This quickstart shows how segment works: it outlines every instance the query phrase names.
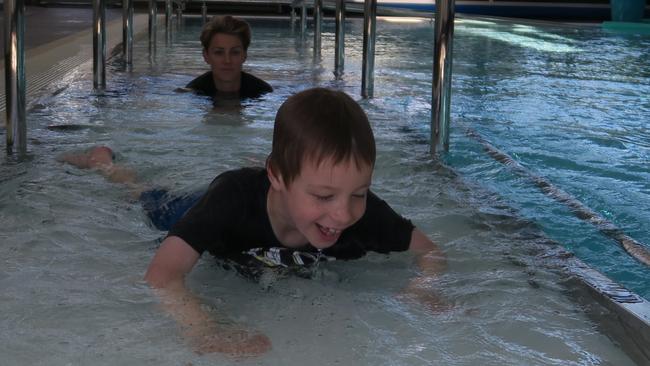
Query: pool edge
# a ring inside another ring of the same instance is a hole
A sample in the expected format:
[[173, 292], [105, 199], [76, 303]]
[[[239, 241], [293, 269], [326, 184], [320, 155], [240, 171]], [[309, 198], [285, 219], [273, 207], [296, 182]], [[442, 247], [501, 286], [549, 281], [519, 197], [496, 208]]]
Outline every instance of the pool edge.
[[[91, 29], [86, 29], [51, 42], [29, 49], [25, 53], [26, 108], [45, 91], [50, 83], [62, 77], [75, 69], [81, 64], [92, 60], [93, 54], [93, 35]], [[122, 19], [116, 19], [106, 24], [106, 33], [107, 59], [114, 53], [110, 51], [122, 44]], [[5, 102], [5, 71], [4, 62], [0, 66], [0, 129], [5, 129], [6, 125]], [[148, 14], [134, 14], [134, 38], [143, 36], [148, 28]], [[89, 91], [93, 88], [91, 84]], [[163, 19], [161, 14], [159, 18]]]
[[587, 315], [594, 319], [605, 335], [613, 339], [630, 358], [639, 365], [650, 365], [650, 302], [642, 297], [624, 287], [575, 257], [568, 259], [562, 259], [563, 263], [562, 267], [568, 276], [568, 282], [574, 286], [569, 286], [572, 293], [583, 307]]

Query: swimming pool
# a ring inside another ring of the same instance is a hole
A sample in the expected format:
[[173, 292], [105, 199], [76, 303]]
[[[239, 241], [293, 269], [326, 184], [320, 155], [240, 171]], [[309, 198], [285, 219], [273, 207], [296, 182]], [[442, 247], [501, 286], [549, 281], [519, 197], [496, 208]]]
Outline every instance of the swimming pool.
[[[477, 52], [488, 61], [464, 60], [456, 63], [458, 120], [464, 126], [471, 127], [534, 173], [546, 178], [613, 223], [648, 248], [650, 244], [650, 171], [647, 163], [650, 159], [650, 134], [647, 127], [647, 119], [650, 114], [650, 56], [647, 52], [650, 42], [650, 37], [607, 33], [597, 28], [546, 28], [494, 22], [468, 22], [459, 29], [457, 53]], [[650, 268], [639, 264], [621, 250], [615, 241], [606, 237], [592, 226], [573, 217], [562, 205], [552, 201], [534, 199], [540, 193], [524, 178], [509, 176], [508, 169], [496, 165], [484, 166], [486, 159], [471, 161], [463, 156], [463, 148], [452, 151], [449, 163], [463, 173], [472, 172], [474, 177], [503, 194], [526, 217], [540, 224], [546, 233], [593, 266], [646, 298], [650, 298]]]
[[[197, 37], [199, 24], [188, 21], [168, 46], [161, 35], [155, 57], [149, 57], [146, 41], [135, 44], [133, 72], [124, 72], [116, 60], [109, 65], [106, 92], [91, 93], [91, 64], [85, 64], [51, 87], [58, 93], [33, 103], [29, 111], [31, 160], [19, 163], [4, 160], [0, 173], [1, 234], [0, 353], [8, 364], [88, 365], [143, 364], [331, 365], [476, 365], [633, 365], [633, 361], [592, 322], [567, 292], [560, 271], [539, 264], [537, 256], [554, 246], [553, 239], [569, 247], [580, 224], [520, 179], [503, 174], [505, 169], [482, 154], [480, 146], [463, 131], [470, 126], [512, 155], [528, 157], [515, 147], [529, 148], [539, 174], [559, 170], [555, 160], [542, 155], [552, 139], [531, 145], [537, 132], [550, 132], [538, 125], [553, 118], [538, 118], [517, 130], [531, 114], [521, 106], [543, 104], [541, 95], [561, 91], [548, 85], [542, 61], [565, 62], [579, 70], [577, 55], [541, 55], [551, 51], [513, 45], [483, 34], [517, 34], [515, 24], [459, 22], [456, 28], [452, 150], [442, 167], [428, 156], [431, 50], [421, 44], [432, 35], [430, 23], [379, 23], [374, 99], [361, 102], [374, 127], [379, 150], [373, 189], [443, 246], [450, 264], [435, 286], [454, 308], [436, 315], [395, 297], [414, 271], [409, 255], [371, 255], [359, 261], [323, 264], [313, 279], [268, 277], [262, 284], [251, 283], [204, 257], [187, 282], [205, 304], [269, 336], [274, 348], [262, 359], [232, 361], [217, 355], [197, 355], [181, 340], [176, 324], [159, 309], [157, 299], [141, 279], [162, 234], [148, 226], [139, 204], [129, 201], [126, 192], [95, 174], [55, 163], [55, 155], [100, 143], [114, 147], [120, 161], [138, 168], [145, 180], [180, 191], [193, 191], [210, 181], [218, 172], [244, 165], [262, 165], [270, 148], [274, 111], [289, 94], [317, 84], [360, 94], [361, 21], [349, 20], [345, 77], [337, 81], [333, 75], [333, 25], [326, 21], [321, 59], [313, 59], [310, 36], [303, 38], [284, 20], [253, 19], [254, 36], [246, 69], [270, 82], [277, 91], [237, 112], [213, 109], [210, 100], [173, 91], [204, 70]], [[549, 40], [548, 49], [581, 46], [593, 37], [598, 45], [612, 37], [592, 28], [577, 30], [533, 27], [525, 36]], [[540, 75], [521, 68], [520, 62], [503, 65], [505, 50], [534, 66]], [[637, 225], [641, 232], [648, 213], [638, 208]], [[606, 257], [614, 244], [599, 245]], [[76, 128], [54, 129], [47, 126], [69, 124]], [[643, 133], [619, 138], [643, 140]], [[649, 145], [636, 142], [638, 155]], [[643, 85], [625, 90], [633, 96]], [[575, 115], [566, 110], [547, 115]], [[493, 47], [473, 49], [489, 41]], [[545, 85], [545, 92], [530, 86]], [[584, 79], [592, 73], [580, 70]], [[579, 112], [592, 116], [586, 107]]]

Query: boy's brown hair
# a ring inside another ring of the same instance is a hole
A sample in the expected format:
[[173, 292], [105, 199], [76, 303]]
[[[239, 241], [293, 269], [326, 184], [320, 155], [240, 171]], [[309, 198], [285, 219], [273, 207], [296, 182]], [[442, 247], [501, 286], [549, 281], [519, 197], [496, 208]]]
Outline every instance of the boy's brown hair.
[[308, 160], [318, 165], [329, 158], [335, 165], [353, 158], [358, 168], [362, 163], [374, 167], [376, 152], [374, 137], [367, 116], [360, 106], [344, 92], [321, 88], [313, 88], [298, 93], [288, 98], [279, 109], [276, 115], [273, 135], [272, 150], [267, 160], [267, 165], [275, 175], [281, 177], [287, 187], [300, 174], [303, 161]]
[[245, 21], [241, 19], [227, 15], [225, 16], [213, 16], [203, 27], [200, 39], [202, 45], [205, 50], [207, 50], [214, 35], [221, 33], [232, 35], [237, 37], [241, 40], [244, 50], [247, 51], [251, 41], [251, 29], [249, 24]]

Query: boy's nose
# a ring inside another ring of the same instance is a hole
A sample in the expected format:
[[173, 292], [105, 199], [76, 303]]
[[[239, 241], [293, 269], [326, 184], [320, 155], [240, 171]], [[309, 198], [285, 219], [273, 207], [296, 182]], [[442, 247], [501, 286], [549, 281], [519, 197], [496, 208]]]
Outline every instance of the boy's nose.
[[353, 216], [352, 211], [352, 206], [348, 203], [344, 203], [337, 206], [332, 213], [332, 217], [336, 223], [341, 226], [347, 226], [351, 221]]

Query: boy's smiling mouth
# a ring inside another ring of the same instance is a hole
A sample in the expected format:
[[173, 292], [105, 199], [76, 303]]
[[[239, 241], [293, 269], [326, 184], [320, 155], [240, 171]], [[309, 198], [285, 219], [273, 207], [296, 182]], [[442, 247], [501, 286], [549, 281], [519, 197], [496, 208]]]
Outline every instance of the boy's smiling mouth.
[[317, 223], [315, 223], [315, 224], [321, 233], [326, 239], [331, 240], [335, 239], [339, 236], [342, 231], [342, 230], [326, 227], [321, 225]]

